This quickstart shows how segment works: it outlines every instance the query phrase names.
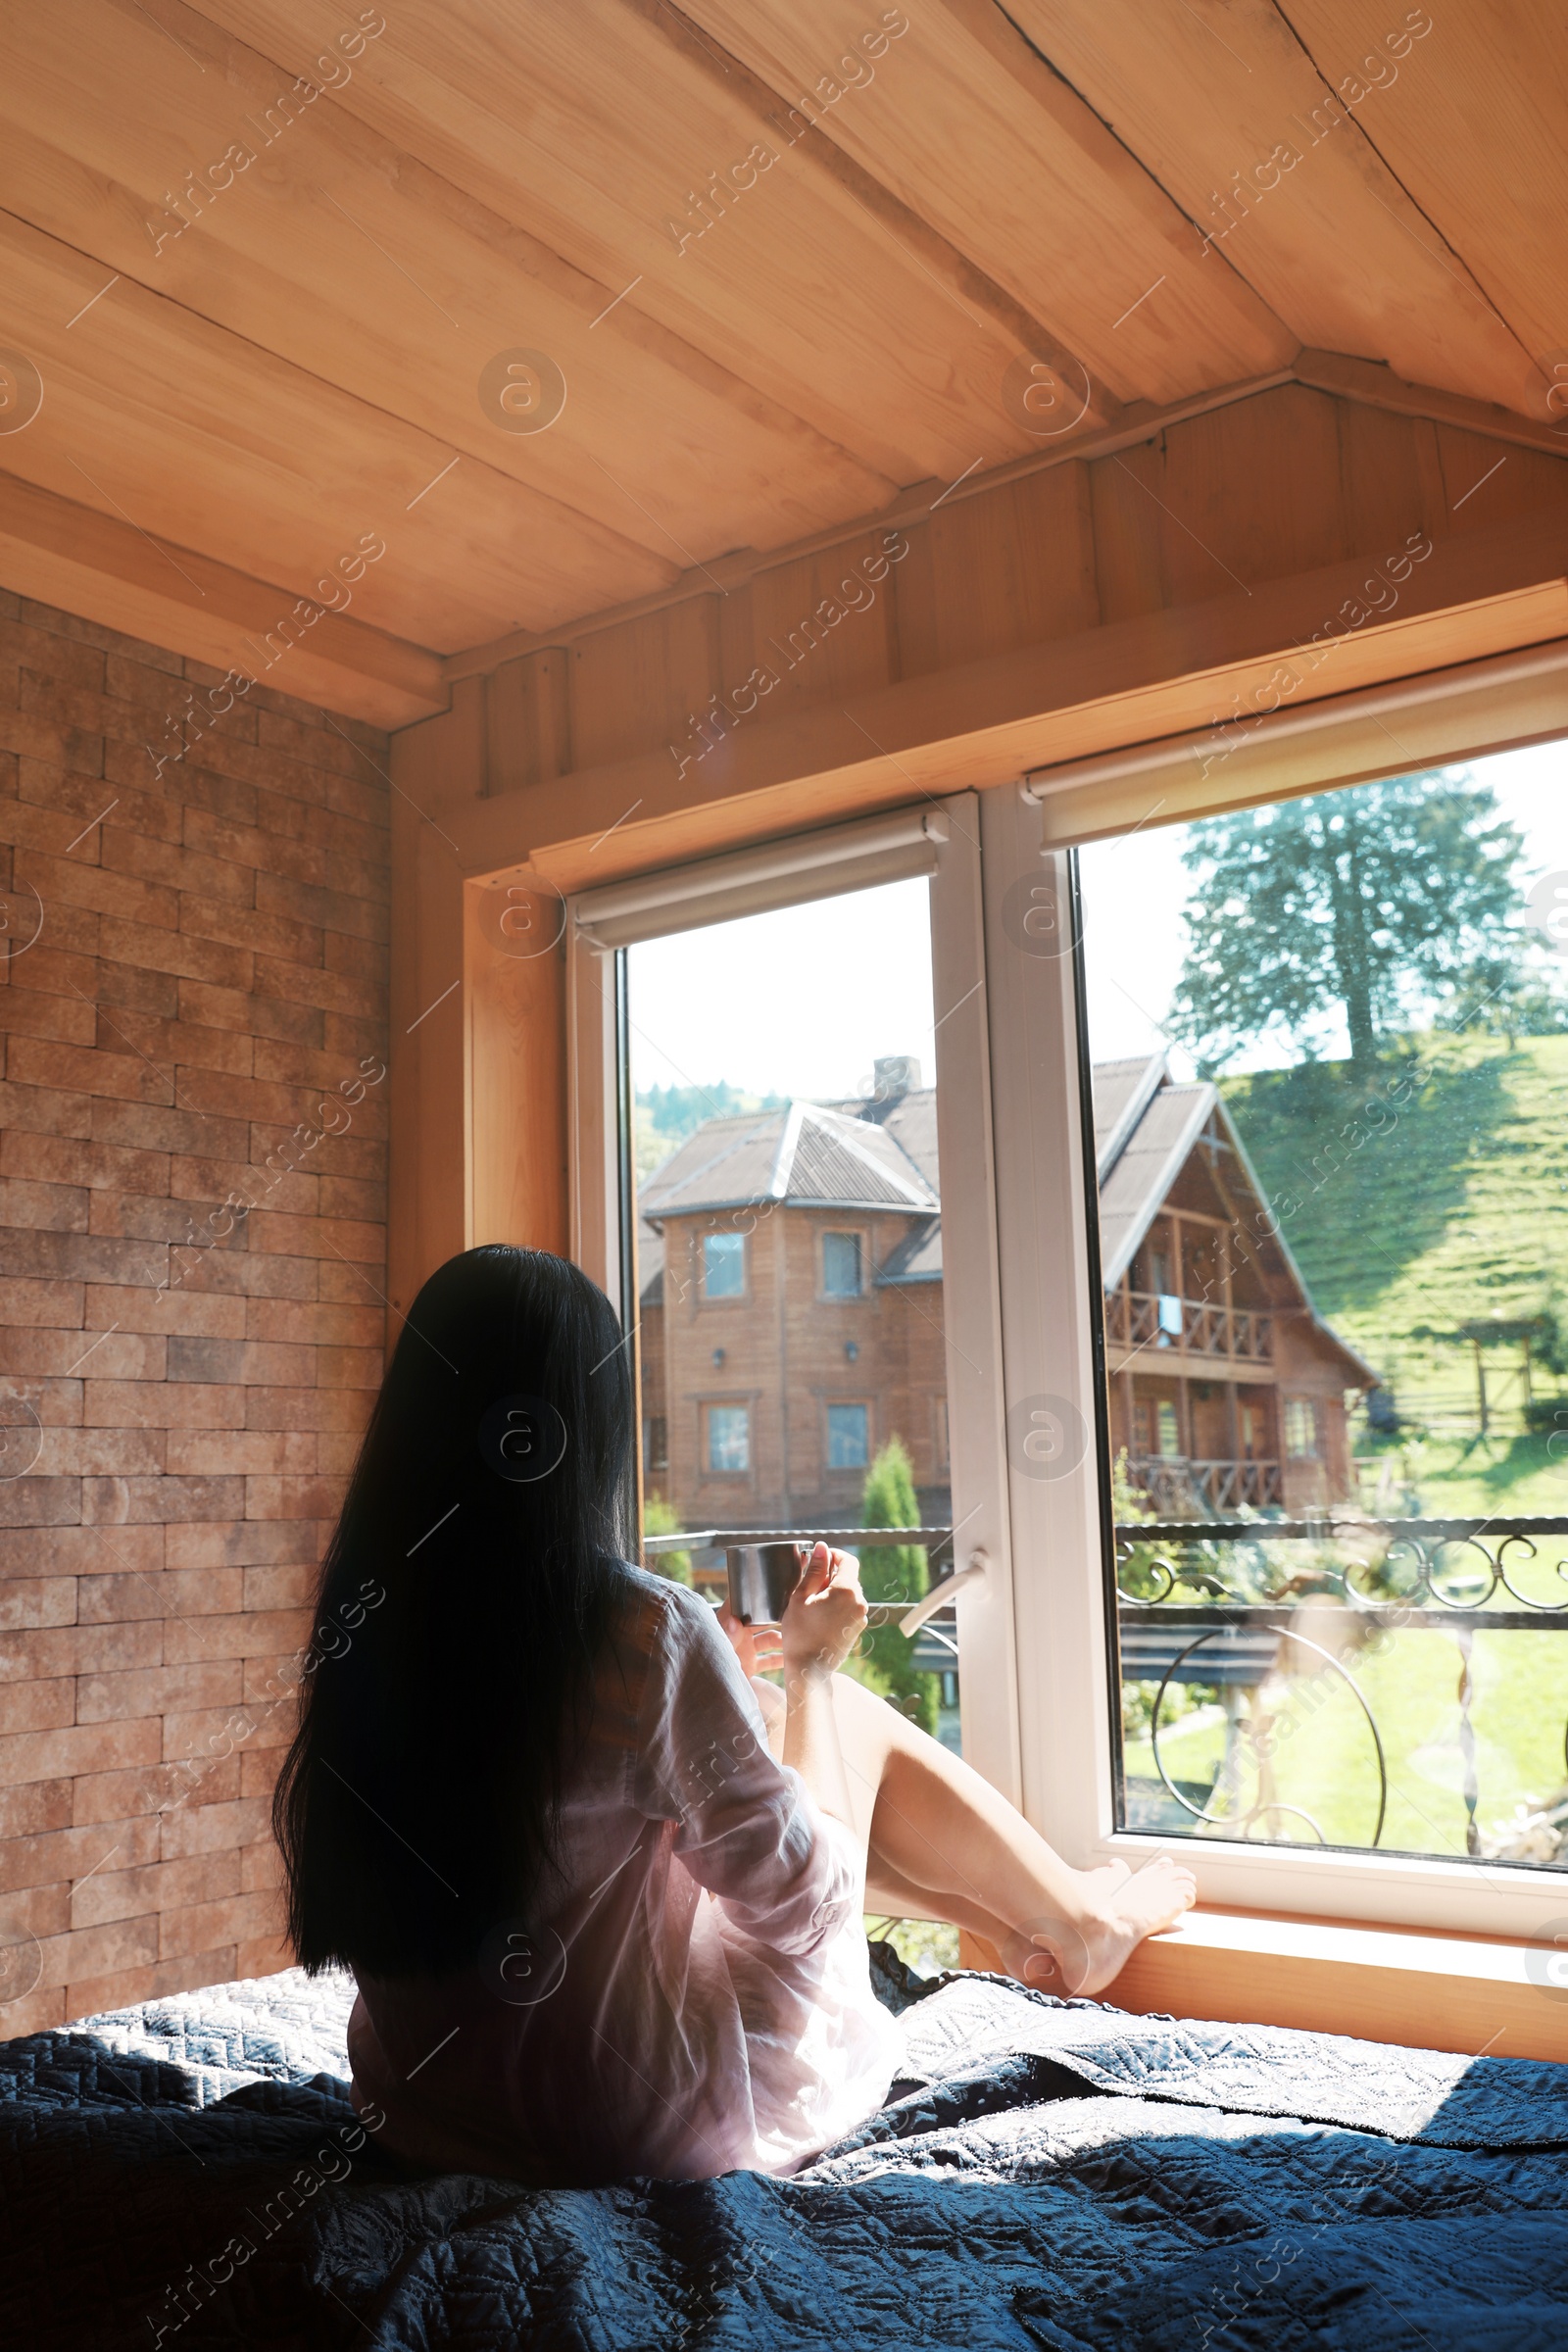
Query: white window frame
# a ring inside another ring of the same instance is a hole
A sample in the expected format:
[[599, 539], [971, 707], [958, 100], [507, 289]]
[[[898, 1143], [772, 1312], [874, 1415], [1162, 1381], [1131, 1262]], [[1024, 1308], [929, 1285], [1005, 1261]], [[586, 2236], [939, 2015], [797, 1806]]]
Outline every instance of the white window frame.
[[[746, 1234], [732, 1229], [726, 1232], [715, 1229], [702, 1233], [700, 1303], [704, 1309], [742, 1306], [749, 1300], [751, 1293], [751, 1253]], [[740, 1286], [733, 1291], [711, 1291], [709, 1284], [710, 1243], [731, 1241], [739, 1243]]]
[[[754, 1472], [754, 1406], [751, 1398], [717, 1397], [700, 1399], [700, 1476], [704, 1479], [750, 1479]], [[724, 1468], [714, 1465], [711, 1459], [712, 1416], [716, 1412], [739, 1412], [745, 1416], [746, 1463], [738, 1468]]]
[[[869, 1235], [865, 1229], [841, 1222], [820, 1228], [818, 1258], [820, 1278], [817, 1294], [817, 1303], [846, 1305], [862, 1301], [867, 1295], [867, 1275], [869, 1263]], [[853, 1239], [858, 1245], [857, 1257], [858, 1287], [853, 1291], [835, 1291], [827, 1287], [827, 1245], [830, 1239]]]
[[[1014, 885], [1071, 906], [1071, 860], [1061, 843], [1065, 805], [1013, 784], [626, 882], [568, 902], [572, 1253], [618, 1302], [619, 1138], [612, 952], [636, 941], [919, 873], [930, 875], [951, 1478], [957, 1567], [974, 1570], [956, 1593], [963, 1754], [1078, 1867], [1176, 1850], [1194, 1869], [1204, 1905], [1525, 1936], [1562, 1910], [1561, 1877], [1513, 1866], [1151, 1836], [1115, 1828], [1104, 1553], [1109, 1540], [1108, 1482], [1102, 1484], [1105, 1398], [1096, 1380], [1098, 1246], [1087, 1187], [1077, 969], [1073, 955], [1020, 952]], [[1049, 1476], [1023, 1453], [1015, 1423], [1043, 1398], [1057, 1399], [1088, 1435], [1081, 1453], [1049, 1452]]]
[[[846, 1397], [832, 1396], [822, 1398], [823, 1412], [822, 1447], [824, 1479], [853, 1476], [869, 1468], [875, 1456], [876, 1434], [873, 1425], [871, 1400], [866, 1397]], [[865, 1445], [864, 1459], [858, 1464], [837, 1464], [832, 1461], [832, 1413], [845, 1409], [859, 1410], [864, 1416]]]
[[958, 1565], [980, 1570], [954, 1598], [966, 1673], [960, 1687], [964, 1755], [1014, 1802], [1022, 1801], [1004, 1449], [1001, 1298], [993, 1176], [992, 1110], [981, 879], [979, 795], [962, 793], [867, 819], [781, 839], [767, 846], [653, 873], [567, 900], [571, 1254], [619, 1302], [619, 1181], [623, 1155], [615, 1038], [615, 953], [643, 940], [922, 874], [930, 879], [939, 1150], [953, 1206], [944, 1211], [945, 1313], [951, 1487]]
[[[1116, 1829], [1110, 1742], [1111, 1673], [1105, 1625], [1102, 1476], [1093, 1444], [1075, 1468], [1050, 1483], [1024, 1477], [1009, 1463], [1017, 1655], [1026, 1664], [1017, 1690], [1024, 1812], [1080, 1868], [1119, 1859], [1136, 1867], [1157, 1851], [1174, 1851], [1194, 1869], [1202, 1905], [1526, 1938], [1563, 1911], [1561, 1874], [1390, 1853], [1273, 1847], [1203, 1838], [1164, 1838]], [[1005, 933], [1006, 892], [1024, 875], [1045, 876], [1064, 908], [1071, 901], [1069, 854], [1048, 846], [1041, 803], [1014, 787], [981, 795], [997, 1176], [997, 1211], [1008, 1400], [1051, 1392], [1075, 1403], [1092, 1431], [1105, 1411], [1094, 1382], [1097, 1250], [1089, 1225], [1075, 959], [1019, 954]]]

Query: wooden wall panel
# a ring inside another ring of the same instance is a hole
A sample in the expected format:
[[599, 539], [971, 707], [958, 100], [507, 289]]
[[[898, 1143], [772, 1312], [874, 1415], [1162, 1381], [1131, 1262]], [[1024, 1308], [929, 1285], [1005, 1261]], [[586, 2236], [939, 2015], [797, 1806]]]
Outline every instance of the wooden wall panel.
[[482, 681], [456, 692], [451, 714], [395, 736], [391, 753], [392, 825], [391, 1088], [390, 1183], [394, 1201], [388, 1245], [388, 1304], [394, 1336], [427, 1274], [466, 1245], [470, 1221], [467, 1061], [463, 873], [447, 823], [455, 803], [478, 800], [486, 767]]
[[[895, 533], [896, 548], [884, 549], [882, 533], [868, 533], [828, 551], [761, 571], [752, 582], [752, 622], [756, 663], [768, 666], [778, 681], [767, 697], [767, 715], [885, 684], [897, 676], [897, 636], [894, 621], [897, 573], [906, 556], [897, 556], [897, 547], [907, 548], [906, 537]], [[725, 685], [739, 688], [749, 671]]]
[[1557, 496], [1562, 475], [1561, 461], [1528, 449], [1503, 450], [1480, 434], [1440, 423], [1433, 427], [1451, 527], [1481, 528], [1513, 518], [1528, 519]]
[[933, 513], [930, 527], [933, 567], [940, 583], [939, 645], [943, 665], [956, 664], [1029, 642], [1073, 634], [1099, 621], [1089, 467], [1067, 464], [1003, 487], [990, 496], [943, 505]]
[[1328, 396], [1289, 385], [1267, 396], [1174, 427], [1165, 435], [1165, 457], [1159, 493], [1168, 514], [1164, 556], [1168, 593], [1181, 604], [1213, 595], [1224, 577], [1247, 584], [1312, 570], [1341, 561], [1356, 543], [1342, 524], [1336, 405]]
[[1167, 435], [1121, 453], [1119, 463], [1094, 465], [1088, 468], [1101, 617], [1107, 624], [1153, 614], [1169, 600], [1163, 548], [1167, 521], [1159, 496]]
[[1409, 421], [1351, 402], [1336, 403], [1342, 506], [1348, 544], [1359, 552], [1397, 547], [1417, 527], [1444, 528], [1447, 519], [1441, 506], [1434, 513], [1425, 492], [1416, 432]]
[[721, 686], [718, 670], [717, 590], [618, 627], [596, 632], [578, 640], [570, 649], [571, 734], [577, 763], [587, 768], [624, 758], [654, 741], [682, 741], [692, 718]]
[[[533, 956], [509, 955], [500, 945], [483, 904], [490, 886], [468, 884], [464, 898], [469, 1004], [468, 1031], [470, 1103], [468, 1246], [499, 1241], [564, 1253], [568, 1247], [564, 937]], [[537, 902], [545, 915], [542, 938], [554, 928], [552, 893], [543, 892]]]

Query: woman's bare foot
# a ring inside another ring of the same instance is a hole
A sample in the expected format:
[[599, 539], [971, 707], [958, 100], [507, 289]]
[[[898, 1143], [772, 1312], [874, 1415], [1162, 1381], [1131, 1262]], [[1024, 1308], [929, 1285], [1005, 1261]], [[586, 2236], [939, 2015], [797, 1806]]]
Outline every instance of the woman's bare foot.
[[1084, 1910], [1074, 1921], [1043, 1919], [1027, 1923], [1007, 1936], [999, 1949], [1007, 1972], [1032, 1987], [1061, 1995], [1093, 1995], [1114, 1980], [1137, 1945], [1150, 1935], [1170, 1927], [1196, 1900], [1196, 1882], [1191, 1871], [1169, 1855], [1160, 1855], [1134, 1873], [1121, 1861], [1080, 1875]]

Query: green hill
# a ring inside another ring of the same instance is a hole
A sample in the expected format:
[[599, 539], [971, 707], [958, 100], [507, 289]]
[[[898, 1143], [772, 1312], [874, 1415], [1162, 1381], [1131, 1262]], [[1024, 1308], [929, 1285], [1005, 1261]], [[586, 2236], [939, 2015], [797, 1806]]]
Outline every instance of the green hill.
[[[1525, 1349], [1517, 1340], [1498, 1340], [1480, 1350], [1488, 1391], [1488, 1434], [1482, 1435], [1476, 1348], [1460, 1334], [1465, 1324], [1549, 1315], [1568, 1334], [1568, 1036], [1470, 1040], [1433, 1032], [1406, 1040], [1407, 1056], [1381, 1069], [1373, 1086], [1355, 1082], [1348, 1063], [1320, 1063], [1221, 1081], [1223, 1095], [1322, 1315], [1383, 1377], [1404, 1425], [1398, 1440], [1378, 1440], [1357, 1413], [1354, 1448], [1377, 1466], [1363, 1474], [1363, 1499], [1432, 1512], [1568, 1512], [1568, 1464], [1550, 1459], [1545, 1436], [1525, 1431]], [[1535, 1396], [1555, 1395], [1568, 1386], [1543, 1359], [1538, 1338], [1531, 1374]]]

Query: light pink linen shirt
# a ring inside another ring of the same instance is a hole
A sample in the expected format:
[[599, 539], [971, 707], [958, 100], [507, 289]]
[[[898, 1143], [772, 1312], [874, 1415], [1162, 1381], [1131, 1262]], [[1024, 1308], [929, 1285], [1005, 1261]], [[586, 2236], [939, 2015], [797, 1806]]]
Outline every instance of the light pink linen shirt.
[[356, 2107], [382, 2107], [387, 2143], [439, 2167], [502, 2173], [546, 2185], [592, 2184], [631, 2175], [703, 2178], [740, 2167], [786, 2173], [875, 2111], [891, 2083], [898, 2046], [892, 2021], [871, 1992], [861, 1917], [863, 1869], [850, 1834], [816, 1809], [796, 1773], [773, 1760], [755, 1694], [708, 1604], [685, 1589], [628, 1570], [628, 1603], [596, 1672], [591, 1722], [563, 1792], [561, 1865], [542, 1922], [500, 1927], [474, 1965], [440, 1979], [377, 1980], [362, 1972], [348, 2034]]

